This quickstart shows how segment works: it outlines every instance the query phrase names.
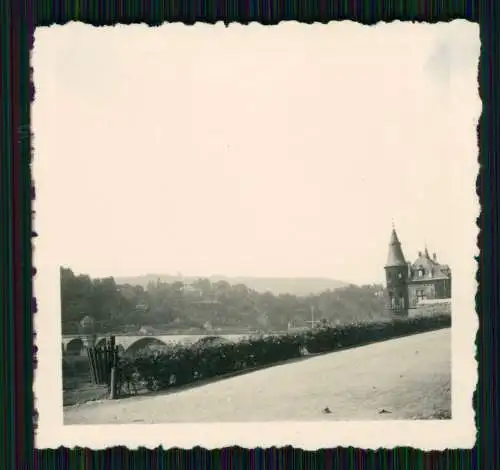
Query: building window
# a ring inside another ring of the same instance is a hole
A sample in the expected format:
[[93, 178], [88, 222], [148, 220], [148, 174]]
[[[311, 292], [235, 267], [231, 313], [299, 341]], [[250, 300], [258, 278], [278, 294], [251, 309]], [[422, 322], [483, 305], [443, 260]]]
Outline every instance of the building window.
[[418, 271], [418, 275], [419, 277], [423, 277], [424, 275], [424, 271], [423, 269], [419, 269]]
[[424, 290], [416, 290], [416, 294], [417, 300], [418, 302], [425, 299]]

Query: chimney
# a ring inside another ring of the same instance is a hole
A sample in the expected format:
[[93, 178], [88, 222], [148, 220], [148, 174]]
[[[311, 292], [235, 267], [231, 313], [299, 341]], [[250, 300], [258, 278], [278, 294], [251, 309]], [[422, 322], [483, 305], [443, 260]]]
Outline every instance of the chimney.
[[436, 253], [433, 253], [433, 261], [437, 263], [437, 257]]

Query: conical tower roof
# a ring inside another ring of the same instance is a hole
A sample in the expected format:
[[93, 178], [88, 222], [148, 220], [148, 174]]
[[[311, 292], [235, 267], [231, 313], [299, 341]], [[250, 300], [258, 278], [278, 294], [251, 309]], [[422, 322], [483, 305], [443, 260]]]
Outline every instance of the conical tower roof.
[[395, 228], [393, 227], [390, 240], [388, 256], [386, 266], [387, 267], [407, 266], [400, 242], [397, 235]]

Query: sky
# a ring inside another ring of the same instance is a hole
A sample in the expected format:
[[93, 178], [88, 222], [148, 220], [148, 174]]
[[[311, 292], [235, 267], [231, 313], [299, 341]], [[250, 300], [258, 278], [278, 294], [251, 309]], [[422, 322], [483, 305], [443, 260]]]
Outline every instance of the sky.
[[410, 262], [425, 245], [453, 268], [474, 255], [475, 220], [479, 210], [474, 188], [478, 169], [476, 127], [481, 108], [476, 77], [480, 48], [478, 25], [462, 21], [443, 24], [391, 23], [368, 27], [349, 22], [307, 25], [285, 22], [276, 27], [171, 24], [155, 28], [139, 25], [99, 28], [77, 23], [36, 29], [32, 65], [36, 94], [32, 109], [34, 141], [33, 176], [37, 191], [35, 227], [40, 236], [35, 247], [35, 261], [56, 263], [93, 276], [128, 276], [154, 273], [205, 276], [215, 274], [234, 276], [327, 277], [360, 284], [382, 281], [393, 221]]

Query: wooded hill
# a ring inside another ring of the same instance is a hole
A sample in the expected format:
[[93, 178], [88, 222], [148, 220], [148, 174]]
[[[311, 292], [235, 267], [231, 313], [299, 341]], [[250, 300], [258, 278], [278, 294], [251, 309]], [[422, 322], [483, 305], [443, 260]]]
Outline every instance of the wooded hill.
[[[258, 292], [270, 292], [276, 295], [283, 294], [288, 294], [302, 296], [319, 293], [328, 290], [334, 290], [341, 287], [345, 287], [350, 284], [342, 281], [326, 278], [302, 278], [298, 277], [292, 278], [270, 277], [228, 277], [220, 275], [215, 275], [207, 278], [212, 284], [223, 281], [231, 285], [237, 285], [241, 284]], [[183, 282], [189, 284], [197, 281], [200, 277], [162, 274], [148, 274], [148, 275], [129, 277], [120, 277], [114, 278], [117, 284], [139, 285], [146, 288], [149, 283], [159, 281], [168, 283]]]
[[136, 331], [142, 326], [146, 325], [165, 331], [190, 329], [194, 332], [215, 331], [227, 329], [244, 332], [248, 330], [282, 331], [292, 327], [298, 328], [307, 327], [314, 310], [316, 319], [331, 324], [341, 324], [386, 318], [382, 294], [382, 285], [355, 286], [351, 285], [303, 296], [285, 293], [260, 292], [242, 283], [232, 284], [224, 280], [197, 279], [186, 285], [186, 280], [170, 282], [151, 280], [146, 286], [120, 282], [111, 277], [103, 279], [93, 279], [86, 275], [75, 275], [69, 268], [61, 268], [62, 321], [63, 333], [75, 333], [78, 329], [78, 324], [84, 316], [89, 315], [94, 318], [101, 332], [119, 332]]

